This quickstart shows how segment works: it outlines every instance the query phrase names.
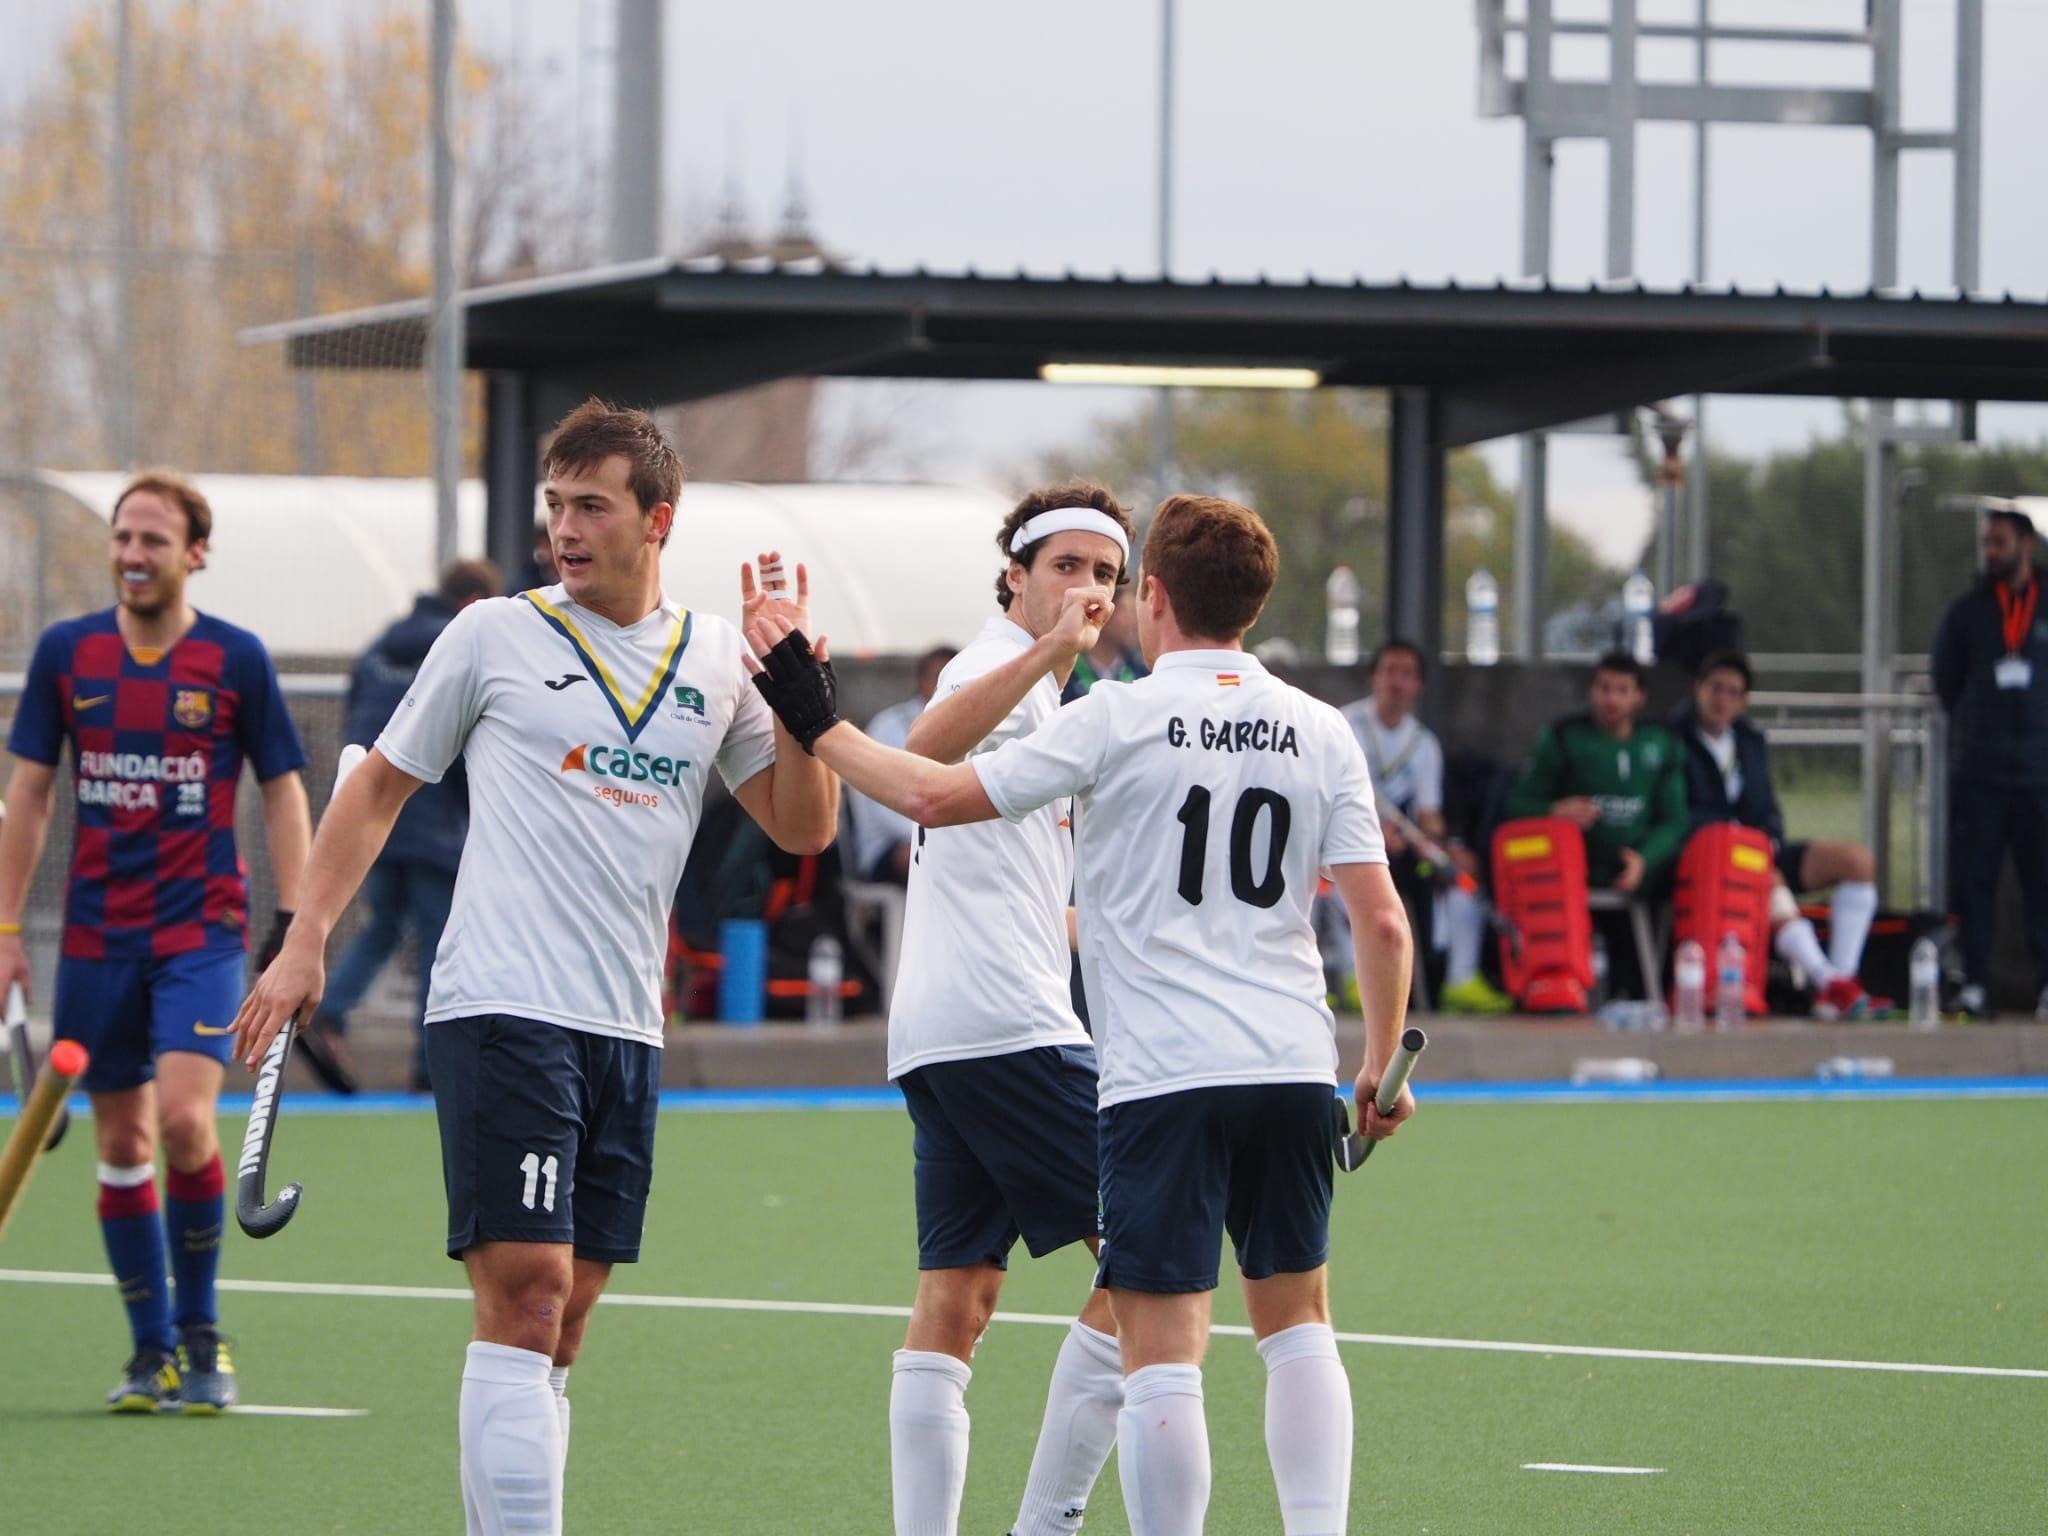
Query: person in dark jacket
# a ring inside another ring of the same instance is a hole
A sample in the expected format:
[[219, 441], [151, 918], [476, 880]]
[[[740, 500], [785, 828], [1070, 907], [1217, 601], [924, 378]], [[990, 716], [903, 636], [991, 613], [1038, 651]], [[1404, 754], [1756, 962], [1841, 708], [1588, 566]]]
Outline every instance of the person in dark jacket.
[[[1874, 858], [1868, 849], [1847, 841], [1789, 842], [1772, 780], [1767, 741], [1745, 714], [1753, 679], [1747, 657], [1733, 650], [1707, 656], [1698, 674], [1692, 700], [1675, 715], [1671, 725], [1683, 748], [1688, 808], [1693, 829], [1728, 820], [1762, 832], [1771, 840], [1775, 867], [1769, 914], [1775, 952], [1805, 973], [1815, 992], [1814, 1016], [1824, 1020], [1863, 1017], [1889, 1008], [1889, 1000], [1867, 995], [1858, 979], [1864, 946], [1878, 906]], [[1829, 946], [1824, 950], [1812, 925], [1800, 912], [1794, 893], [1832, 889]]]
[[[358, 1085], [345, 1041], [348, 1016], [411, 930], [418, 937], [419, 989], [417, 1024], [423, 1020], [429, 973], [449, 912], [468, 821], [467, 787], [458, 762], [439, 784], [424, 785], [407, 801], [365, 882], [370, 918], [333, 968], [320, 1007], [299, 1038], [308, 1062], [332, 1091], [349, 1095]], [[347, 701], [343, 740], [370, 746], [404, 699], [427, 652], [458, 611], [475, 601], [498, 595], [500, 576], [490, 561], [456, 561], [443, 572], [437, 591], [417, 597], [412, 612], [386, 629], [353, 667]], [[423, 1029], [417, 1033], [410, 1077], [415, 1092], [428, 1088]]]
[[1953, 905], [1959, 924], [1966, 984], [1957, 1000], [1962, 1012], [1988, 1017], [1986, 990], [1995, 933], [1998, 882], [2006, 849], [2011, 850], [2023, 892], [2027, 942], [2041, 992], [2036, 1017], [2048, 1016], [2048, 605], [2040, 604], [2044, 575], [2034, 564], [2035, 529], [2029, 517], [2015, 509], [1990, 512], [1980, 530], [1982, 578], [1948, 607], [1934, 641], [1931, 660], [1935, 690], [1953, 725], [1952, 833]]

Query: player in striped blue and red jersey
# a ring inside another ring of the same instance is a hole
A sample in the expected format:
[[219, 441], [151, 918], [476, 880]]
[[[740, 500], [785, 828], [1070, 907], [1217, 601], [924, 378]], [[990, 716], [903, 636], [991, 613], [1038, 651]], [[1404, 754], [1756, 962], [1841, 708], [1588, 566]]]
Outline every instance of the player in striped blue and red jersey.
[[[265, 827], [280, 900], [272, 950], [295, 904], [311, 837], [301, 747], [266, 651], [254, 635], [191, 608], [185, 580], [203, 567], [212, 516], [204, 497], [182, 476], [154, 471], [130, 483], [113, 508], [111, 550], [118, 599], [114, 608], [53, 624], [39, 639], [8, 744], [15, 761], [0, 829], [0, 986], [30, 983], [19, 918], [44, 838], [62, 752], [69, 745], [78, 814], [54, 999], [54, 1034], [86, 1045], [92, 1058], [83, 1083], [93, 1099], [103, 1236], [133, 1335], [133, 1354], [107, 1404], [115, 1411], [219, 1412], [235, 1402], [233, 1367], [221, 1342], [214, 1288], [225, 1215], [225, 1184], [214, 1114], [243, 987], [249, 922], [247, 876], [235, 844], [235, 798], [245, 761], [262, 784]], [[159, 1135], [167, 1157], [166, 1198], [160, 1218], [154, 1163]]]

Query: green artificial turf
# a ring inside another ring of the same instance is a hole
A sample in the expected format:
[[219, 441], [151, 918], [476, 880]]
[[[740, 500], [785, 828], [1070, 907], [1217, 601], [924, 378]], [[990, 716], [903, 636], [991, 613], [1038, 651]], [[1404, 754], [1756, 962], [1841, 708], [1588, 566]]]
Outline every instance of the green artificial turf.
[[[1461, 1339], [2048, 1369], [2047, 1104], [2021, 1101], [1434, 1105], [1356, 1176], [1340, 1176], [1332, 1287], [1339, 1330]], [[2048, 1381], [1607, 1358], [1346, 1343], [1359, 1424], [1352, 1526], [1355, 1532], [1998, 1532], [2048, 1529]], [[127, 1348], [110, 1288], [0, 1282], [8, 1390], [0, 1402], [0, 1530], [28, 1533], [460, 1532], [454, 1412], [469, 1315], [461, 1300], [229, 1294], [222, 1301], [249, 1402], [367, 1408], [364, 1419], [117, 1420], [97, 1407]], [[886, 1407], [896, 1318], [603, 1306], [575, 1374], [570, 1531], [885, 1532], [890, 1528]], [[614, 1281], [633, 1294], [902, 1305], [913, 1287], [908, 1123], [899, 1113], [666, 1113], [644, 1261]], [[224, 1274], [238, 1279], [459, 1288], [463, 1271], [441, 1255], [442, 1210], [434, 1125], [429, 1115], [293, 1116], [287, 1106], [271, 1168], [308, 1186], [295, 1224], [263, 1245], [231, 1235]], [[974, 1365], [973, 1454], [961, 1530], [998, 1536], [1014, 1514], [1060, 1329], [1014, 1322], [992, 1328]], [[1216, 1478], [1210, 1532], [1277, 1531], [1262, 1431], [1263, 1374], [1249, 1339], [1218, 1337], [1205, 1371]], [[42, 1166], [0, 1247], [0, 1269], [99, 1272], [87, 1125]], [[1076, 1250], [1016, 1266], [1003, 1305], [1018, 1312], [1072, 1314], [1090, 1273]], [[1126, 1531], [1113, 1462], [1090, 1509], [1089, 1532]], [[1663, 1467], [1651, 1478], [1523, 1471], [1532, 1461]], [[1229, 1289], [1217, 1296], [1219, 1322], [1243, 1321]]]

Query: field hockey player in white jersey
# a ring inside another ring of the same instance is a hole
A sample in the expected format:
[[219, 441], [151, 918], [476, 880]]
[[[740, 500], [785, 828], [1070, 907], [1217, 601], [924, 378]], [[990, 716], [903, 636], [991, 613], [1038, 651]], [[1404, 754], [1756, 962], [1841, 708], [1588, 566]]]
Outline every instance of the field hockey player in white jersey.
[[[913, 843], [902, 948], [889, 1017], [889, 1077], [898, 1084], [912, 1119], [919, 1278], [906, 1338], [893, 1358], [889, 1417], [897, 1536], [951, 1536], [956, 1530], [968, 1458], [970, 1361], [996, 1306], [1011, 1249], [1020, 1237], [1034, 1258], [1099, 1236], [1095, 1048], [1071, 1006], [1068, 911], [1074, 871], [1070, 805], [1060, 799], [1021, 819], [918, 831]], [[1110, 491], [1090, 482], [1036, 489], [1021, 500], [998, 529], [997, 613], [941, 674], [933, 699], [910, 730], [908, 750], [945, 763], [988, 753], [1050, 721], [1077, 658], [1095, 644], [1129, 564], [1131, 523]], [[1060, 1349], [1013, 1536], [1064, 1536], [1081, 1528], [1089, 1495], [1114, 1443], [1123, 1379], [1106, 1296], [1094, 1291]]]
[[[663, 1022], [660, 987], [668, 919], [713, 767], [781, 848], [815, 854], [834, 838], [839, 785], [780, 729], [743, 672], [740, 632], [725, 620], [681, 610], [662, 595], [658, 560], [676, 519], [683, 465], [650, 416], [590, 400], [559, 423], [544, 462], [547, 528], [560, 584], [467, 607], [433, 644], [407, 697], [321, 820], [294, 926], [237, 1017], [237, 1051], [252, 1067], [287, 1016], [309, 1017], [322, 994], [324, 944], [410, 794], [464, 757], [472, 812], [449, 920], [433, 962], [426, 1021], [449, 1207], [448, 1253], [465, 1261], [476, 1303], [458, 1408], [461, 1485], [469, 1536], [559, 1532], [570, 1419], [566, 1379], [612, 1265], [637, 1260], [651, 1176]], [[798, 566], [795, 602], [742, 572], [743, 617], [805, 623], [808, 575]]]
[[1031, 735], [951, 767], [882, 748], [836, 718], [831, 672], [780, 614], [747, 626], [760, 688], [793, 734], [855, 786], [931, 829], [993, 818], [1020, 820], [1068, 795], [1076, 800], [1078, 941], [1101, 1060], [1099, 1139], [1105, 1229], [1097, 1283], [1110, 1292], [1126, 1376], [1118, 1442], [1123, 1495], [1137, 1536], [1192, 1536], [1202, 1530], [1211, 1482], [1201, 1376], [1222, 1235], [1232, 1238], [1253, 1332], [1268, 1372], [1266, 1440], [1287, 1536], [1328, 1536], [1347, 1527], [1353, 1409], [1329, 1314], [1326, 1266], [1337, 1118], [1335, 1039], [1309, 914], [1319, 870], [1328, 870], [1352, 918], [1366, 1029], [1365, 1061], [1354, 1088], [1365, 1134], [1384, 1139], [1414, 1111], [1407, 1088], [1384, 1118], [1372, 1100], [1401, 1032], [1413, 947], [1388, 871], [1369, 773], [1357, 741], [1337, 711], [1274, 679], [1241, 646], [1277, 574], [1275, 542], [1256, 513], [1216, 497], [1174, 496], [1161, 505], [1146, 541], [1138, 600], [1140, 641], [1152, 676], [1078, 699]]

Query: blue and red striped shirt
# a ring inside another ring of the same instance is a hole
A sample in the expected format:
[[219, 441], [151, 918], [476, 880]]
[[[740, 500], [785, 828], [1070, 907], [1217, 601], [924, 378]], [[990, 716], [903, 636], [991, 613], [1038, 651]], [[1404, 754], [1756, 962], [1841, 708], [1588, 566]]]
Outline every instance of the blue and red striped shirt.
[[71, 958], [150, 958], [196, 950], [246, 947], [248, 920], [247, 874], [235, 841], [235, 794], [245, 759], [262, 782], [303, 767], [307, 759], [266, 651], [255, 635], [207, 615], [153, 663], [140, 662], [122, 640], [112, 608], [52, 625], [38, 641], [8, 745], [16, 756], [55, 767], [68, 740], [75, 777], [77, 828], [66, 897], [63, 954]]

